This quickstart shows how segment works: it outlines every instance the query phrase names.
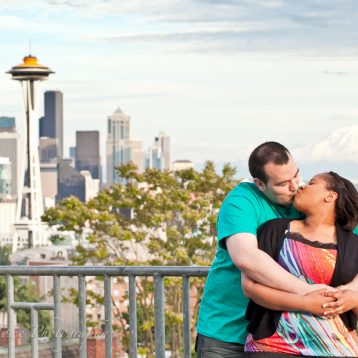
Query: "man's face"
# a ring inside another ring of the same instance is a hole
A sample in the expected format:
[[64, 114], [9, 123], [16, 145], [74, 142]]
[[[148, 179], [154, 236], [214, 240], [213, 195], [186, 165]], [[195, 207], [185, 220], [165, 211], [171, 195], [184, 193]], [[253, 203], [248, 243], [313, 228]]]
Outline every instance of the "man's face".
[[291, 156], [289, 160], [286, 164], [281, 165], [275, 164], [271, 162], [267, 163], [264, 168], [268, 182], [264, 183], [258, 179], [254, 180], [256, 184], [266, 197], [272, 202], [281, 205], [286, 206], [290, 205], [293, 201], [295, 195], [299, 186], [300, 180], [299, 171], [294, 162]]

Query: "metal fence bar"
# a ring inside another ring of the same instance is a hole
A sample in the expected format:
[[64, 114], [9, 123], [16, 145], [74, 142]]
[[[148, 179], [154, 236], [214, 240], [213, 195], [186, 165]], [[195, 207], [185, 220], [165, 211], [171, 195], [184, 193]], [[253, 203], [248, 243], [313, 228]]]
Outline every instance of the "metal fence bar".
[[52, 310], [54, 309], [54, 305], [50, 303], [32, 302], [15, 302], [11, 304], [11, 307], [14, 309], [27, 309], [46, 310]]
[[14, 302], [14, 277], [9, 274], [8, 273], [6, 277], [7, 281], [7, 287], [8, 317], [8, 357], [11, 358], [15, 358], [15, 330], [16, 318], [16, 314], [13, 308], [11, 307]]
[[190, 358], [191, 356], [191, 333], [190, 328], [191, 324], [190, 319], [190, 286], [189, 277], [183, 277], [183, 287], [182, 291], [183, 309], [183, 321], [184, 343], [184, 358]]
[[129, 356], [132, 358], [137, 358], [137, 322], [136, 299], [136, 277], [134, 276], [129, 276], [129, 306], [130, 328], [130, 339]]
[[113, 276], [128, 276], [132, 275], [139, 276], [153, 276], [157, 275], [168, 276], [190, 276], [203, 277], [207, 276], [209, 267], [183, 266], [170, 266], [166, 267], [160, 266], [109, 266], [105, 267], [91, 266], [82, 267], [78, 266], [28, 266], [0, 266], [0, 275], [4, 275], [9, 274], [14, 276], [18, 275], [29, 276], [52, 276], [56, 275], [63, 276], [102, 276], [106, 275]]
[[[61, 305], [61, 276], [78, 276], [79, 298], [80, 358], [85, 358], [87, 354], [86, 315], [86, 276], [105, 276], [105, 306], [106, 358], [112, 358], [112, 321], [111, 276], [129, 277], [129, 306], [130, 328], [130, 357], [137, 358], [137, 345], [136, 276], [154, 277], [155, 350], [156, 358], [165, 358], [165, 326], [164, 303], [164, 276], [173, 277], [183, 276], [183, 308], [184, 330], [184, 358], [190, 358], [190, 286], [189, 277], [206, 277], [210, 267], [172, 266], [168, 267], [160, 266], [101, 267], [91, 266], [82, 267], [64, 266], [39, 266], [35, 267], [13, 266], [0, 266], [0, 275], [6, 275], [7, 280], [8, 318], [8, 357], [15, 358], [15, 334], [16, 316], [15, 309], [30, 309], [32, 318], [32, 346], [33, 357], [38, 349], [38, 332], [35, 332], [35, 328], [38, 324], [38, 310], [54, 310], [54, 325], [55, 337], [54, 358], [62, 358]], [[53, 276], [54, 298], [54, 304], [38, 302], [14, 302], [14, 276]]]
[[57, 275], [53, 277], [54, 297], [54, 331], [55, 335], [54, 340], [55, 338], [54, 357], [57, 358], [61, 358], [62, 356], [62, 342], [61, 335], [62, 337], [61, 326], [61, 289], [60, 276]]
[[112, 308], [111, 285], [111, 277], [109, 276], [105, 276], [104, 282], [104, 286], [105, 308], [105, 357], [108, 358], [112, 358]]
[[79, 317], [79, 329], [80, 333], [79, 342], [80, 346], [79, 350], [80, 358], [86, 358], [87, 356], [87, 344], [86, 321], [86, 280], [85, 276], [82, 275], [78, 277], [78, 283]]
[[154, 276], [154, 310], [155, 332], [155, 358], [165, 358], [165, 328], [164, 305], [164, 276]]
[[38, 330], [39, 326], [38, 325], [38, 312], [35, 308], [31, 308], [31, 358], [38, 358], [39, 353], [38, 338]]

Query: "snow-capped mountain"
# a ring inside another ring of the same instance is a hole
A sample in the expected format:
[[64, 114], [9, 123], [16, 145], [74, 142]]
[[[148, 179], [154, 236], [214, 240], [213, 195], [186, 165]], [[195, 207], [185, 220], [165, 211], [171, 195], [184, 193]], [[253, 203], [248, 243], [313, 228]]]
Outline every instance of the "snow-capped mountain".
[[293, 156], [296, 160], [301, 169], [302, 175], [306, 179], [317, 173], [332, 170], [350, 179], [356, 184], [358, 184], [358, 125], [353, 125], [353, 126], [336, 129], [327, 138], [323, 140], [292, 151]]
[[292, 151], [297, 161], [308, 162], [315, 162], [326, 161], [330, 162], [337, 161], [351, 161], [358, 164], [358, 125], [353, 125], [353, 126], [336, 129], [325, 139], [321, 141]]
[[[327, 138], [304, 147], [293, 149], [295, 148], [288, 147], [300, 170], [302, 178], [306, 181], [316, 174], [332, 170], [349, 179], [358, 187], [358, 124], [353, 126], [336, 129]], [[247, 161], [249, 154], [246, 159], [239, 160], [231, 164], [237, 168], [237, 178], [251, 178], [248, 168]], [[223, 162], [216, 162], [216, 167], [219, 173], [223, 166]], [[196, 164], [196, 169], [201, 171], [204, 163]]]

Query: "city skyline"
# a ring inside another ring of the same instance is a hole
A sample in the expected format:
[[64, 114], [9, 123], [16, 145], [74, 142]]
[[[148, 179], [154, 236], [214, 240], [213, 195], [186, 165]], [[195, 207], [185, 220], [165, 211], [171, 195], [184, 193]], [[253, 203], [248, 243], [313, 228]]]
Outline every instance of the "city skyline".
[[150, 6], [142, 1], [105, 2], [97, 0], [90, 3], [81, 1], [64, 3], [37, 1], [30, 5], [20, 0], [14, 2], [0, 1], [2, 29], [11, 29], [11, 37], [2, 32], [1, 39], [5, 51], [1, 59], [0, 89], [4, 95], [0, 100], [1, 115], [17, 117], [18, 123], [22, 122], [21, 105], [16, 87], [4, 72], [27, 53], [28, 39], [32, 38], [32, 53], [56, 72], [56, 76], [43, 86], [43, 90], [60, 90], [64, 96], [65, 155], [68, 156], [68, 147], [75, 145], [75, 130], [99, 130], [101, 134], [101, 155], [104, 159], [107, 117], [119, 106], [132, 117], [132, 137], [142, 139], [146, 148], [159, 130], [171, 135], [172, 161], [187, 158], [199, 164], [205, 160], [237, 162], [246, 159], [249, 152], [254, 146], [265, 140], [278, 140], [292, 149], [302, 148], [324, 140], [336, 129], [358, 125], [358, 44], [355, 37], [357, 12], [353, 1], [304, 1], [297, 3], [276, 0], [247, 2], [237, 1], [178, 1], [154, 3]]

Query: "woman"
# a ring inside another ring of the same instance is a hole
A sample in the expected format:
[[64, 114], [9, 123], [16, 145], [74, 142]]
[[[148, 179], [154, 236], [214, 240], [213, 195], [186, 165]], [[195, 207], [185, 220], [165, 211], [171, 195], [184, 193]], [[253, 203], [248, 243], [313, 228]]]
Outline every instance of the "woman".
[[[248, 329], [249, 333], [245, 347], [246, 352], [272, 352], [290, 355], [353, 357], [358, 357], [358, 336], [356, 331], [358, 312], [358, 291], [338, 287], [358, 278], [358, 236], [351, 232], [358, 224], [358, 194], [352, 183], [333, 172], [318, 174], [311, 179], [307, 186], [298, 192], [293, 205], [307, 216], [304, 220], [276, 219], [265, 223], [258, 232], [258, 246], [270, 255], [289, 272], [311, 284], [323, 284], [338, 288], [333, 293], [323, 289], [304, 296], [281, 291], [260, 285], [243, 274], [242, 283], [245, 294], [251, 299], [245, 316], [249, 321]], [[321, 307], [313, 304], [316, 295], [325, 295], [328, 302]]]

